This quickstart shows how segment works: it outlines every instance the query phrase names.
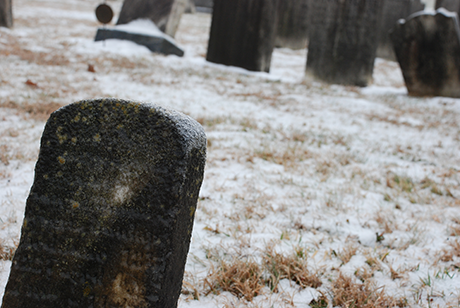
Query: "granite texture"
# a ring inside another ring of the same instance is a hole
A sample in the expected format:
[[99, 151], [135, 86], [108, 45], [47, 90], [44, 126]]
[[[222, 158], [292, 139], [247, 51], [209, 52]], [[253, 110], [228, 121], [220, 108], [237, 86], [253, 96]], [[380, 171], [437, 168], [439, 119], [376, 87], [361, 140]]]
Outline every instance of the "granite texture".
[[12, 269], [3, 299], [3, 308], [26, 307], [176, 307], [181, 288], [199, 190], [202, 182], [206, 156], [206, 138], [201, 126], [189, 117], [154, 105], [114, 99], [97, 99], [77, 102], [64, 107], [53, 113], [47, 122], [41, 141], [40, 153], [35, 169], [35, 178], [27, 202], [20, 243], [13, 260]]

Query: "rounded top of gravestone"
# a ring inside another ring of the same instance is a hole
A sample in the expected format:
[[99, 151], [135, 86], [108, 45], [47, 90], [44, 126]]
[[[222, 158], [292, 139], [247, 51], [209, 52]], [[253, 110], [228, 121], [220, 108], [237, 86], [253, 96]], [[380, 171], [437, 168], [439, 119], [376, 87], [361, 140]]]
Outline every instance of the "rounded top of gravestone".
[[100, 4], [96, 9], [96, 16], [99, 22], [103, 23], [104, 24], [108, 24], [112, 19], [114, 15], [112, 10], [111, 7], [104, 3], [102, 4]]

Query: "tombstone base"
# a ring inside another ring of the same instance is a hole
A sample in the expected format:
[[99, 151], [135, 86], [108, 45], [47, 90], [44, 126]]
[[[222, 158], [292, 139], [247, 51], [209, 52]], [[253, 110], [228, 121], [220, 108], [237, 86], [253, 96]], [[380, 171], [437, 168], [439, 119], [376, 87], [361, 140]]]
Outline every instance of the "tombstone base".
[[167, 55], [176, 55], [180, 57], [184, 56], [184, 51], [165, 36], [145, 33], [137, 33], [128, 31], [124, 29], [118, 29], [116, 27], [112, 29], [102, 28], [98, 29], [95, 39], [95, 41], [99, 41], [109, 39], [113, 39], [128, 40], [140, 45], [142, 45], [146, 47], [153, 52], [161, 53]]

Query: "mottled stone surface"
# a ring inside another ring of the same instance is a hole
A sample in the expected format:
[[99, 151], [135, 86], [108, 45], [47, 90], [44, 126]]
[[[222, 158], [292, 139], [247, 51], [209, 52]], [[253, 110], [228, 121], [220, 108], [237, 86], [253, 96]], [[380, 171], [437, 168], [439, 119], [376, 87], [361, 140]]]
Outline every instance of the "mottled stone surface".
[[7, 27], [9, 28], [13, 26], [12, 2], [12, 1], [13, 0], [0, 0], [0, 27]]
[[422, 13], [412, 15], [410, 19], [400, 21], [390, 34], [409, 94], [416, 96], [437, 96], [460, 97], [460, 33], [457, 15], [440, 8], [434, 13]]
[[152, 105], [113, 99], [100, 99], [78, 102], [64, 107], [53, 113], [47, 123], [42, 137], [39, 157], [35, 169], [35, 179], [28, 198], [20, 243], [13, 260], [12, 269], [3, 299], [3, 308], [72, 307], [175, 307], [180, 293], [186, 257], [188, 251], [194, 215], [205, 163], [206, 140], [202, 127], [189, 117]]
[[126, 24], [137, 19], [144, 18], [152, 20], [158, 27], [162, 31], [172, 37], [174, 37], [180, 22], [182, 16], [186, 9], [189, 0], [124, 0], [117, 24]]
[[308, 34], [309, 12], [310, 2], [313, 0], [282, 0], [278, 2], [278, 17], [277, 30], [275, 42], [275, 47], [282, 47], [294, 49], [300, 49], [305, 48], [307, 44]]
[[319, 1], [312, 1], [312, 12], [310, 20], [309, 43], [306, 74], [308, 78], [312, 77], [330, 83], [361, 86], [365, 86], [371, 81], [378, 40], [378, 32], [383, 5], [383, 0], [323, 0]]
[[103, 40], [112, 39], [128, 40], [140, 45], [146, 46], [150, 51], [168, 55], [172, 54], [181, 57], [184, 55], [184, 51], [172, 41], [167, 39], [162, 36], [151, 35], [144, 33], [136, 33], [130, 32], [115, 28], [111, 29], [105, 28], [99, 28], [96, 34], [95, 41], [99, 41]]
[[276, 29], [277, 6], [278, 0], [215, 0], [214, 2], [211, 28], [207, 54], [207, 60], [216, 63], [240, 67], [253, 71], [263, 71], [268, 72], [270, 68], [272, 51], [273, 52]]

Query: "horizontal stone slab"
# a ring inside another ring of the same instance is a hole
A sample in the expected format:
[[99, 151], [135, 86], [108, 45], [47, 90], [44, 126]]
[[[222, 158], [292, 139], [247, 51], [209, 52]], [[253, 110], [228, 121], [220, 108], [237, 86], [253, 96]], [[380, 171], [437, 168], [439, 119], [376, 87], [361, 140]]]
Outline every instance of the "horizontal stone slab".
[[128, 24], [116, 26], [112, 28], [99, 28], [96, 35], [95, 40], [96, 41], [111, 39], [129, 40], [135, 43], [146, 47], [153, 52], [161, 53], [167, 55], [176, 55], [180, 57], [184, 56], [184, 51], [178, 46], [172, 38], [163, 33], [156, 27], [154, 23], [149, 20], [137, 20]]

